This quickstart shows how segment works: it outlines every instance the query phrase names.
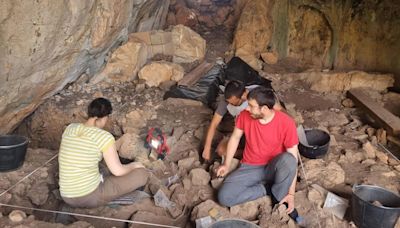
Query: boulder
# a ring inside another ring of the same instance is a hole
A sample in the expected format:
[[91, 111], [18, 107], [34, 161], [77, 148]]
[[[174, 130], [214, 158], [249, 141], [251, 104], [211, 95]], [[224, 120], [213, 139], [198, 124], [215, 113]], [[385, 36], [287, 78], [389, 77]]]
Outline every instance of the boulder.
[[27, 195], [27, 196], [31, 201], [34, 204], [38, 206], [44, 205], [47, 201], [49, 194], [49, 188], [47, 184], [42, 182], [43, 183], [38, 183], [33, 186], [29, 191]]
[[169, 80], [178, 81], [183, 78], [184, 74], [184, 68], [179, 65], [174, 63], [170, 63], [165, 61], [161, 61], [159, 62], [153, 62], [143, 67], [139, 72], [139, 78], [144, 80], [147, 85], [151, 87], [155, 86], [159, 86], [162, 82], [171, 81]]
[[205, 55], [206, 51], [206, 41], [198, 34], [189, 28], [183, 25], [178, 25], [173, 27], [172, 32], [172, 41], [174, 45], [175, 51], [173, 57], [173, 62], [178, 63], [189, 63], [193, 62], [197, 60], [199, 61], [203, 59]]
[[258, 199], [240, 204], [234, 206], [230, 208], [230, 213], [237, 218], [238, 218], [251, 221], [257, 219], [258, 216], [260, 212], [259, 208], [262, 207], [270, 207], [271, 205], [271, 201], [270, 197], [266, 196], [268, 197], [262, 197]]
[[194, 185], [208, 185], [209, 182], [211, 178], [209, 173], [205, 171], [206, 170], [200, 168], [196, 168], [196, 169], [191, 170], [189, 175], [192, 183]]
[[104, 80], [118, 82], [131, 81], [137, 77], [137, 73], [146, 62], [147, 62], [148, 56], [147, 48], [145, 44], [130, 40], [128, 42], [118, 48], [112, 53], [111, 57], [103, 71], [91, 79], [92, 83], [97, 83]]
[[338, 126], [343, 126], [349, 123], [349, 120], [344, 113], [339, 113], [326, 110], [324, 111], [318, 111], [314, 112], [313, 120], [314, 119], [318, 124], [318, 122], [322, 124], [321, 125], [325, 127]]
[[[333, 161], [328, 164], [325, 164], [324, 160], [318, 159], [314, 159], [306, 162], [304, 164], [308, 179], [308, 181], [313, 182], [320, 182], [322, 186], [326, 188], [330, 188], [336, 186], [336, 185], [344, 183], [345, 179], [345, 172], [341, 167], [340, 165]], [[304, 178], [303, 174], [301, 173], [302, 177]]]
[[144, 146], [143, 139], [138, 135], [134, 133], [126, 133], [120, 137], [116, 142], [116, 147], [120, 157], [132, 160], [137, 160], [138, 156], [143, 153], [147, 154], [148, 150]]
[[264, 62], [271, 65], [276, 64], [278, 61], [278, 53], [274, 52], [263, 52], [265, 53], [261, 53], [261, 57]]
[[178, 167], [181, 168], [186, 169], [186, 170], [190, 168], [196, 160], [196, 158], [194, 157], [190, 157], [188, 158], [182, 159], [178, 161]]

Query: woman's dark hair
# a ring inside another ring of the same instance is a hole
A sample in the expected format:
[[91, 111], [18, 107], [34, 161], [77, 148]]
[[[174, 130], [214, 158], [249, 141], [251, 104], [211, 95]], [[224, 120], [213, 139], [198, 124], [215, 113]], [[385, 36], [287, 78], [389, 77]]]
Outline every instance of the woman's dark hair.
[[271, 89], [260, 86], [261, 87], [257, 87], [250, 91], [248, 95], [248, 100], [253, 99], [257, 102], [257, 104], [261, 107], [265, 105], [270, 109], [272, 109], [275, 104], [276, 100], [276, 98], [274, 93]]
[[224, 94], [225, 98], [225, 99], [229, 99], [234, 96], [238, 98], [242, 98], [241, 97], [245, 91], [245, 87], [244, 83], [243, 83], [239, 81], [234, 80], [232, 81], [231, 81], [226, 85]]
[[112, 107], [111, 103], [108, 99], [102, 98], [96, 98], [89, 104], [88, 109], [88, 116], [89, 118], [94, 117], [102, 118], [112, 113]]

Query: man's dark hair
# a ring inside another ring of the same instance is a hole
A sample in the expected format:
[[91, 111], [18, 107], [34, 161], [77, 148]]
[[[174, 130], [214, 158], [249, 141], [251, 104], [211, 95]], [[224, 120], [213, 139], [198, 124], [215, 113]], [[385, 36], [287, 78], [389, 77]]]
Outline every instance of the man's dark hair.
[[243, 83], [239, 81], [234, 80], [232, 81], [231, 81], [226, 85], [224, 94], [225, 98], [225, 99], [229, 99], [234, 96], [238, 98], [242, 98], [241, 97], [245, 91], [245, 87], [244, 83]]
[[94, 117], [102, 118], [112, 113], [112, 107], [111, 103], [108, 99], [102, 98], [96, 98], [89, 104], [88, 109], [88, 116], [89, 118]]
[[257, 102], [257, 104], [261, 107], [265, 105], [270, 109], [272, 109], [275, 104], [276, 100], [275, 94], [274, 93], [271, 89], [263, 87], [260, 86], [250, 91], [247, 98], [248, 100], [253, 99]]

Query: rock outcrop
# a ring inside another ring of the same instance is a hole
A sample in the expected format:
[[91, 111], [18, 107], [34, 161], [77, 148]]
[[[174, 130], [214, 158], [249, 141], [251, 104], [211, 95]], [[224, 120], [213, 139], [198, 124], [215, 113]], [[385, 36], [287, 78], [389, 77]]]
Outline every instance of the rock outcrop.
[[66, 85], [74, 81], [84, 73], [92, 75], [99, 71], [111, 50], [122, 42], [127, 41], [127, 34], [131, 32], [146, 31], [161, 28], [164, 23], [170, 1], [155, 0], [137, 1], [114, 1], [101, 0], [97, 1], [76, 1], [58, 2], [40, 1], [26, 2], [4, 1], [0, 2], [0, 25], [1, 29], [0, 62], [0, 116], [0, 134], [11, 132], [18, 123], [38, 107], [47, 98], [55, 94]]

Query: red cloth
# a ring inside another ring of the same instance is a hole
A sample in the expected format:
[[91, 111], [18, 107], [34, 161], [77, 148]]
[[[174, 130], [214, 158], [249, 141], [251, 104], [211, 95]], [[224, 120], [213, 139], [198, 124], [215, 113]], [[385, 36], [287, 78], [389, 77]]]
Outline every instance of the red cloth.
[[276, 156], [290, 148], [298, 144], [298, 139], [297, 132], [294, 120], [286, 114], [279, 111], [275, 111], [275, 114], [272, 120], [266, 124], [261, 124], [258, 120], [251, 117], [249, 112], [246, 110], [241, 112], [236, 121], [236, 127], [244, 131], [246, 142], [243, 156], [242, 163], [253, 165], [265, 165]]

